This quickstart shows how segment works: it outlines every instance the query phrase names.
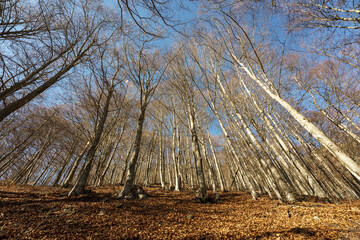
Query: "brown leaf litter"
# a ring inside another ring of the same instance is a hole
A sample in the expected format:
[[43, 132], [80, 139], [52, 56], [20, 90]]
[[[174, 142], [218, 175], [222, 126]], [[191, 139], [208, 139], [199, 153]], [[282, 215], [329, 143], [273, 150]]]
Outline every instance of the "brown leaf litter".
[[161, 190], [157, 188], [145, 188], [150, 197], [143, 200], [121, 200], [112, 198], [112, 194], [116, 192], [118, 188], [110, 187], [91, 188], [89, 194], [69, 198], [66, 194], [70, 189], [47, 187], [10, 186], [0, 186], [0, 239], [349, 239], [353, 240], [360, 239], [360, 200], [343, 201], [338, 203], [327, 203], [311, 199], [295, 203], [280, 203], [265, 196], [255, 201], [251, 198], [250, 194], [242, 192], [233, 192], [221, 193], [221, 202], [202, 204], [195, 200], [192, 191], [173, 192]]

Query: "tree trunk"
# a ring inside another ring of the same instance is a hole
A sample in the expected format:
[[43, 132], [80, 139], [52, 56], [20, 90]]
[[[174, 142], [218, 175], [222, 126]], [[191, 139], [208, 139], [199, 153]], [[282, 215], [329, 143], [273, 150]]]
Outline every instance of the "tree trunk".
[[105, 176], [108, 171], [113, 160], [116, 152], [117, 150], [117, 148], [120, 143], [122, 139], [123, 134], [125, 131], [124, 127], [123, 129], [119, 139], [118, 138], [117, 142], [113, 148], [110, 156], [104, 169], [104, 170], [101, 175], [99, 179], [98, 186], [102, 186], [104, 184], [104, 180]]
[[[216, 109], [215, 106], [214, 102], [211, 100], [210, 102], [213, 109], [215, 115], [218, 121], [224, 136], [226, 142], [231, 152], [235, 158], [237, 162], [237, 164], [240, 164], [241, 163], [240, 159], [237, 154], [235, 149], [230, 139], [230, 137], [221, 119], [219, 114]], [[250, 191], [253, 198], [255, 200], [257, 199], [258, 195], [255, 190], [255, 187], [249, 177], [245, 174], [241, 174], [241, 176], [245, 178], [244, 181], [247, 187]], [[235, 176], [237, 175], [238, 171], [243, 171], [243, 169], [240, 169], [242, 168], [238, 166], [238, 169], [236, 173], [235, 171]]]
[[124, 161], [122, 168], [121, 175], [120, 175], [118, 183], [121, 185], [123, 184], [125, 179], [126, 173], [128, 167], [128, 163], [131, 156], [131, 154], [133, 150], [133, 143], [129, 148], [127, 152], [126, 159]]
[[174, 168], [175, 184], [174, 192], [175, 191], [181, 191], [181, 180], [179, 166], [179, 154], [177, 154], [177, 150], [179, 153], [179, 148], [176, 150], [178, 144], [177, 143], [178, 127], [176, 119], [176, 114], [174, 109], [173, 111], [173, 116], [172, 114], [173, 119], [172, 124], [172, 149], [171, 147], [172, 152], [172, 156]]
[[61, 168], [58, 174], [53, 183], [53, 186], [58, 186], [59, 184], [60, 179], [62, 176], [64, 172], [66, 167], [70, 162], [74, 154], [78, 141], [74, 141], [73, 145], [71, 147], [66, 159], [65, 159], [64, 163]]
[[85, 188], [92, 166], [97, 147], [100, 141], [104, 128], [108, 113], [109, 109], [110, 101], [112, 97], [113, 91], [113, 89], [109, 89], [109, 90], [101, 117], [98, 125], [96, 130], [95, 137], [90, 148], [86, 154], [84, 167], [76, 183], [68, 195], [70, 196], [74, 196], [79, 195], [85, 193]]
[[161, 187], [163, 189], [165, 189], [165, 171], [163, 151], [163, 135], [162, 126], [162, 122], [160, 122], [160, 130], [159, 147], [159, 154], [158, 158], [159, 164], [159, 171]]
[[142, 133], [143, 129], [143, 124], [145, 119], [145, 115], [146, 107], [142, 107], [140, 115], [137, 122], [137, 129], [134, 144], [134, 148], [129, 165], [127, 172], [125, 184], [122, 190], [115, 194], [114, 196], [118, 198], [124, 198], [129, 194], [131, 194], [135, 178], [135, 170], [141, 148]]
[[217, 158], [216, 153], [213, 146], [210, 134], [209, 130], [208, 132], [207, 130], [208, 134], [208, 139], [211, 151], [212, 151], [212, 155], [214, 159], [216, 172], [217, 172], [218, 180], [218, 181], [220, 185], [220, 189], [222, 192], [226, 192], [227, 190], [225, 186], [225, 182], [224, 180], [223, 173], [220, 168], [219, 163]]
[[85, 55], [90, 48], [90, 46], [86, 48], [68, 64], [53, 76], [39, 86], [23, 97], [7, 105], [7, 106], [0, 110], [0, 122], [4, 119], [9, 115], [25, 105], [26, 104], [42, 93], [61, 79], [62, 76], [64, 75], [74, 67]]
[[168, 189], [171, 190], [173, 189], [172, 172], [171, 169], [172, 169], [171, 166], [171, 159], [169, 155], [169, 150], [170, 149], [166, 148], [166, 158], [168, 158], [168, 173], [169, 185]]
[[13, 179], [12, 181], [16, 184], [20, 183], [21, 180], [25, 175], [27, 173], [33, 168], [36, 163], [41, 157], [44, 153], [49, 144], [49, 139], [52, 129], [52, 127], [48, 132], [44, 142], [39, 150], [33, 157], [26, 165], [25, 167], [21, 169]]
[[196, 116], [194, 107], [192, 101], [192, 99], [188, 99], [187, 104], [187, 111], [190, 133], [191, 133], [192, 147], [193, 151], [196, 170], [196, 173], [198, 181], [199, 187], [196, 191], [195, 196], [202, 202], [207, 202], [207, 190], [205, 182], [205, 177], [203, 167], [203, 157], [202, 157], [200, 148], [198, 135], [196, 127]]
[[209, 160], [209, 155], [207, 151], [204, 134], [202, 135], [201, 136], [201, 143], [200, 141], [202, 151], [204, 158], [205, 159], [208, 166], [208, 170], [210, 181], [211, 184], [213, 189], [214, 195], [215, 196], [214, 199], [215, 201], [219, 201], [220, 199], [220, 197], [217, 191], [217, 184], [216, 175], [212, 164], [210, 158]]
[[67, 186], [68, 188], [71, 182], [72, 182], [76, 171], [82, 159], [88, 150], [89, 145], [90, 147], [90, 142], [88, 141], [85, 146], [83, 151], [76, 159], [73, 163], [70, 171], [68, 176], [66, 178], [62, 186], [66, 188]]
[[334, 156], [358, 179], [360, 180], [360, 165], [358, 164], [352, 159], [343, 151], [330, 139], [319, 129], [312, 123], [308, 120], [300, 113], [287, 102], [281, 98], [279, 94], [273, 93], [271, 89], [263, 82], [257, 77], [241, 62], [239, 60], [235, 55], [232, 55], [234, 59], [247, 74], [267, 93], [269, 97], [273, 99], [286, 109], [302, 127], [306, 130], [316, 139]]

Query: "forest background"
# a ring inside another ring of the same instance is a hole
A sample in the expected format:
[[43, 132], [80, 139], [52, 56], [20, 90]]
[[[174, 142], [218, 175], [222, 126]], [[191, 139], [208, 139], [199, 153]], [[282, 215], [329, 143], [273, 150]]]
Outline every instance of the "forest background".
[[84, 194], [86, 186], [124, 185], [114, 196], [120, 198], [145, 198], [146, 194], [137, 185], [156, 185], [177, 191], [187, 188], [196, 190], [196, 197], [203, 202], [209, 201], [207, 190], [212, 188], [216, 201], [219, 197], [218, 191], [238, 190], [249, 191], [254, 199], [263, 194], [284, 201], [296, 201], [301, 196], [314, 196], [332, 199], [358, 199], [360, 195], [360, 155], [359, 12], [359, 1], [235, 1], [198, 1], [142, 0], [124, 1], [75, 0], [35, 1], [5, 0], [0, 2], [0, 102], [0, 179], [5, 183], [72, 187], [69, 196]]

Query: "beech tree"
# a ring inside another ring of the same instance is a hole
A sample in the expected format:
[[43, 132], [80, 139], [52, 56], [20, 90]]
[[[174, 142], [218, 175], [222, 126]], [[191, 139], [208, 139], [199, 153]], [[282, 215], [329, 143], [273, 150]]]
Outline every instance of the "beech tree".
[[28, 1], [12, 0], [3, 0], [0, 4], [0, 38], [3, 42], [4, 40], [25, 39], [29, 39], [39, 34], [47, 32], [49, 29], [49, 25], [54, 16], [51, 15], [49, 11], [40, 11], [43, 10], [49, 10], [46, 5], [44, 1], [37, 1], [38, 9], [35, 4]]
[[242, 37], [240, 44], [250, 44], [250, 50], [256, 61], [252, 61], [244, 52], [239, 55], [239, 52], [233, 48], [229, 48], [228, 55], [235, 67], [244, 72], [257, 84], [266, 92], [266, 94], [286, 109], [293, 117], [297, 121], [314, 137], [349, 170], [356, 178], [360, 179], [360, 165], [358, 164], [352, 159], [338, 146], [313, 124], [309, 121], [298, 111], [279, 95], [274, 86], [272, 81], [268, 77], [268, 75], [253, 43], [249, 36], [245, 30], [236, 19], [234, 16], [224, 12], [224, 16], [232, 22], [233, 26]]
[[[47, 185], [70, 187], [69, 196], [84, 194], [86, 186], [124, 185], [113, 197], [129, 199], [147, 197], [141, 186], [159, 185], [163, 189], [178, 191], [188, 188], [195, 190], [195, 197], [203, 202], [220, 199], [218, 190], [249, 191], [255, 200], [263, 194], [281, 201], [296, 201], [306, 195], [333, 198], [360, 198], [359, 128], [358, 35], [358, 7], [355, 3], [343, 1], [203, 1], [201, 5], [201, 19], [182, 34], [184, 41], [180, 41], [163, 51], [160, 38], [167, 36], [166, 28], [173, 28], [173, 33], [178, 33], [176, 18], [171, 8], [178, 1], [117, 0], [111, 9], [96, 0], [81, 0], [31, 1], [5, 0], [0, 3], [0, 91], [0, 179], [18, 184]], [[304, 46], [296, 46], [297, 41], [291, 42], [297, 34], [304, 40]], [[286, 22], [287, 26], [271, 28], [274, 23]], [[214, 190], [214, 200], [208, 196], [208, 189]], [[319, 39], [312, 43], [309, 32]]]
[[126, 176], [125, 184], [122, 190], [114, 195], [117, 197], [122, 198], [131, 198], [135, 197], [132, 189], [135, 179], [135, 169], [138, 162], [140, 152], [143, 129], [147, 108], [151, 101], [157, 87], [163, 78], [166, 66], [160, 52], [158, 51], [149, 49], [146, 44], [149, 41], [145, 39], [138, 45], [135, 43], [128, 42], [124, 48], [125, 56], [126, 54], [127, 76], [128, 80], [131, 82], [138, 92], [137, 93], [139, 100], [139, 114], [137, 120], [137, 126], [135, 138], [133, 144], [133, 151], [131, 154], [130, 160]]
[[[4, 22], [2, 33], [8, 36], [12, 34], [12, 31], [18, 31], [18, 24], [22, 33], [11, 37], [7, 37], [2, 40], [7, 47], [2, 49], [0, 61], [1, 61], [1, 85], [0, 100], [3, 102], [0, 110], [0, 121], [16, 111], [62, 79], [76, 66], [86, 58], [90, 57], [95, 49], [109, 39], [115, 30], [110, 27], [111, 20], [107, 18], [106, 14], [111, 15], [109, 12], [105, 13], [103, 8], [95, 1], [88, 0], [83, 2], [73, 1], [56, 1], [51, 3], [44, 1], [40, 1], [35, 4], [29, 2], [27, 7], [20, 7], [17, 1], [6, 1], [5, 15], [10, 15], [10, 19], [2, 18]], [[32, 15], [28, 16], [26, 12], [21, 11], [27, 8], [31, 9]], [[21, 20], [22, 15], [31, 19]], [[11, 22], [14, 22], [15, 26], [11, 26]], [[11, 14], [17, 14], [12, 17]], [[7, 6], [7, 2], [11, 5]], [[20, 17], [16, 16], [20, 13]]]
[[[105, 127], [109, 111], [110, 103], [116, 90], [115, 88], [123, 83], [126, 76], [122, 70], [123, 64], [121, 57], [117, 49], [110, 46], [106, 48], [99, 50], [99, 62], [96, 62], [89, 66], [91, 75], [88, 77], [94, 79], [86, 84], [88, 95], [91, 100], [96, 107], [96, 115], [94, 121], [94, 136], [91, 136], [90, 143], [90, 147], [86, 153], [84, 166], [76, 183], [69, 193], [69, 196], [78, 195], [84, 193], [87, 180], [93, 165], [94, 157]], [[91, 81], [98, 87], [99, 92], [95, 93], [95, 97], [91, 91]]]
[[170, 68], [171, 85], [175, 88], [180, 98], [184, 105], [184, 110], [186, 117], [187, 127], [189, 131], [191, 139], [191, 144], [194, 160], [198, 185], [195, 195], [201, 202], [208, 202], [207, 188], [205, 178], [204, 166], [206, 159], [205, 153], [202, 149], [200, 134], [202, 130], [199, 126], [199, 115], [196, 98], [198, 96], [195, 85], [198, 80], [200, 75], [195, 65], [191, 60], [185, 46], [180, 46], [180, 48], [184, 48], [185, 51], [179, 53]]
[[354, 2], [340, 1], [327, 1], [311, 0], [309, 1], [295, 1], [291, 2], [289, 6], [289, 10], [291, 14], [291, 20], [293, 25], [300, 28], [322, 28], [345, 29], [360, 29], [359, 22], [360, 19], [358, 15], [360, 12], [358, 9], [358, 3]]

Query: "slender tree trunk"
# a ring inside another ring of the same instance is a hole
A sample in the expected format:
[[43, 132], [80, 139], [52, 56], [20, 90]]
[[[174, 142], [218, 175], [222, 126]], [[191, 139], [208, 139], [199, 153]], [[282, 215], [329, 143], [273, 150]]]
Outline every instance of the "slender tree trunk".
[[163, 137], [162, 122], [160, 122], [160, 130], [159, 147], [159, 154], [158, 158], [159, 164], [159, 171], [161, 187], [163, 189], [165, 189], [165, 179], [164, 164], [163, 147]]
[[176, 114], [174, 109], [173, 111], [172, 118], [172, 145], [171, 152], [172, 150], [172, 155], [174, 170], [175, 182], [175, 186], [174, 191], [181, 191], [181, 180], [179, 168], [179, 154], [177, 154], [177, 150], [179, 153], [179, 148], [176, 150], [178, 143], [177, 145], [178, 126], [176, 119]]
[[38, 160], [39, 159], [40, 159], [46, 150], [46, 149], [49, 144], [49, 139], [52, 129], [49, 130], [44, 142], [39, 150], [26, 165], [25, 167], [21, 169], [13, 179], [12, 181], [16, 184], [20, 183], [21, 180], [25, 175], [27, 173], [32, 169]]
[[171, 167], [171, 159], [169, 155], [169, 150], [170, 149], [166, 148], [166, 158], [168, 158], [168, 169], [167, 167], [168, 171], [169, 185], [169, 190], [172, 190], [173, 188], [172, 174]]
[[89, 145], [90, 147], [90, 142], [88, 141], [85, 146], [83, 152], [75, 159], [73, 163], [70, 171], [68, 176], [65, 179], [63, 185], [63, 187], [69, 187], [70, 183], [72, 182], [76, 171], [81, 161], [88, 150]]
[[142, 134], [143, 128], [143, 124], [145, 119], [145, 115], [146, 107], [142, 107], [140, 115], [138, 119], [137, 125], [137, 129], [134, 144], [134, 150], [132, 154], [127, 173], [125, 184], [122, 190], [114, 195], [116, 196], [114, 197], [123, 198], [132, 192], [131, 191], [135, 178], [135, 171], [136, 165], [138, 160], [141, 147]]
[[74, 59], [68, 64], [53, 76], [35, 89], [23, 97], [7, 105], [7, 106], [0, 110], [0, 122], [4, 119], [9, 115], [25, 105], [26, 104], [42, 93], [61, 79], [61, 77], [73, 68], [85, 55], [90, 48], [90, 46], [89, 46]]
[[45, 167], [41, 173], [36, 179], [33, 183], [32, 186], [33, 186], [37, 185], [40, 180], [41, 180], [44, 175], [48, 170], [50, 165], [56, 160], [56, 158], [52, 158], [51, 161], [48, 162]]
[[267, 168], [268, 168], [272, 175], [281, 186], [281, 188], [285, 193], [286, 200], [293, 201], [297, 200], [294, 194], [294, 191], [290, 185], [286, 182], [276, 166], [275, 167], [274, 162], [264, 148], [256, 138], [243, 117], [236, 109], [237, 109], [232, 99], [228, 95], [222, 83], [221, 83], [219, 75], [216, 75], [216, 80], [219, 85], [221, 92], [223, 96], [230, 105], [235, 112], [236, 117], [240, 120], [239, 126], [244, 128], [244, 133], [245, 131], [246, 135], [254, 146], [254, 151], [258, 152], [264, 157], [259, 157], [259, 159], [263, 164]]
[[104, 170], [101, 175], [99, 181], [97, 185], [100, 186], [98, 185], [102, 186], [104, 184], [104, 180], [105, 176], [109, 169], [111, 164], [113, 161], [115, 154], [117, 151], [117, 149], [122, 139], [123, 134], [125, 130], [123, 127], [122, 133], [117, 141], [117, 142], [113, 148], [110, 156], [104, 169]]
[[112, 97], [113, 91], [113, 89], [109, 89], [109, 90], [101, 117], [95, 133], [95, 137], [92, 143], [90, 148], [86, 154], [84, 167], [77, 181], [72, 189], [69, 193], [68, 195], [70, 196], [74, 196], [82, 194], [85, 192], [85, 187], [92, 167], [96, 150], [101, 138], [104, 128], [108, 113], [109, 109], [110, 101]]
[[[154, 150], [150, 149], [146, 151], [144, 155], [144, 158], [146, 158], [145, 165], [144, 182], [144, 186], [147, 187], [150, 185], [150, 174], [151, 164], [153, 157], [153, 151]], [[152, 145], [151, 142], [149, 148], [152, 148]]]
[[196, 197], [202, 202], [207, 202], [207, 190], [205, 182], [205, 177], [203, 167], [203, 157], [201, 154], [198, 135], [196, 127], [196, 116], [194, 107], [192, 101], [192, 99], [188, 99], [187, 103], [187, 112], [190, 132], [191, 134], [191, 140], [194, 157], [195, 165], [196, 169], [196, 173], [198, 181], [199, 187], [196, 191]]
[[273, 93], [269, 87], [257, 77], [234, 55], [232, 55], [235, 61], [263, 90], [267, 93], [269, 97], [273, 99], [286, 109], [302, 127], [306, 130], [316, 139], [335, 157], [358, 179], [360, 180], [360, 165], [358, 164], [352, 159], [343, 151], [330, 139], [319, 129], [312, 123], [308, 120], [299, 112], [283, 99], [277, 93]]
[[190, 183], [191, 188], [193, 189], [195, 184], [194, 181], [194, 173], [193, 169], [192, 160], [193, 156], [190, 143], [189, 142], [189, 136], [186, 136], [186, 145], [187, 149], [189, 149], [186, 153], [187, 165], [186, 163], [187, 168], [187, 172]]
[[[1, 163], [13, 153], [17, 150], [20, 149], [18, 152], [18, 153], [24, 151], [34, 140], [34, 139], [29, 143], [25, 144], [28, 140], [32, 138], [48, 121], [49, 120], [46, 120], [34, 131], [27, 136], [22, 142], [18, 144], [10, 151], [6, 154], [1, 157], [0, 159], [0, 163]], [[0, 167], [0, 172], [2, 172], [4, 167], [13, 159], [16, 155], [15, 156], [11, 158]]]
[[60, 179], [62, 176], [64, 172], [66, 167], [70, 162], [74, 154], [78, 141], [74, 141], [66, 158], [63, 165], [58, 173], [58, 174], [53, 183], [53, 186], [58, 186], [59, 184]]
[[57, 171], [55, 170], [57, 169], [53, 169], [44, 180], [41, 184], [42, 185], [49, 185], [49, 182], [50, 184], [52, 178], [53, 178]]
[[125, 179], [126, 173], [128, 166], [128, 162], [131, 156], [131, 155], [133, 148], [133, 143], [129, 148], [127, 152], [126, 159], [124, 161], [120, 177], [118, 182], [121, 186], [123, 184]]
[[332, 123], [342, 131], [346, 134], [351, 137], [359, 143], [360, 143], [360, 137], [358, 136], [350, 130], [347, 126], [340, 122], [338, 122], [334, 119], [330, 117], [328, 113], [322, 108], [318, 105], [316, 98], [312, 92], [313, 91], [322, 97], [329, 105], [334, 107], [338, 113], [339, 112], [343, 117], [345, 117], [347, 121], [351, 123], [359, 130], [360, 130], [360, 128], [356, 126], [353, 122], [340, 111], [336, 108], [324, 98], [320, 92], [313, 88], [309, 89], [302, 84], [295, 76], [294, 78], [295, 80], [300, 87], [304, 90], [310, 94], [313, 99], [313, 102], [316, 108]]
[[221, 200], [220, 199], [220, 197], [217, 191], [217, 183], [216, 176], [213, 165], [210, 160], [208, 152], [206, 148], [205, 137], [203, 133], [201, 136], [201, 141], [200, 143], [202, 151], [204, 158], [205, 159], [208, 166], [208, 171], [211, 185], [212, 185], [213, 190], [215, 197], [215, 201]]
[[[218, 121], [224, 135], [225, 140], [231, 152], [237, 163], [238, 164], [242, 163], [241, 162], [232, 143], [230, 139], [230, 137], [222, 121], [220, 116], [215, 107], [215, 105], [212, 99], [211, 99], [210, 103], [211, 103], [214, 113]], [[250, 191], [253, 198], [255, 200], [257, 199], [258, 195], [255, 190], [255, 187], [249, 177], [245, 174], [241, 174], [245, 179], [244, 178], [244, 183], [245, 183], [247, 187]], [[244, 170], [239, 167], [238, 165], [238, 169], [235, 174], [235, 177], [239, 170], [240, 171], [242, 172]]]
[[212, 151], [212, 155], [214, 159], [216, 172], [217, 172], [218, 180], [218, 181], [220, 185], [220, 189], [222, 192], [226, 192], [227, 190], [225, 186], [225, 182], [224, 180], [223, 173], [220, 168], [217, 156], [213, 146], [210, 134], [209, 130], [208, 132], [207, 130], [208, 134], [208, 139], [211, 151]]

